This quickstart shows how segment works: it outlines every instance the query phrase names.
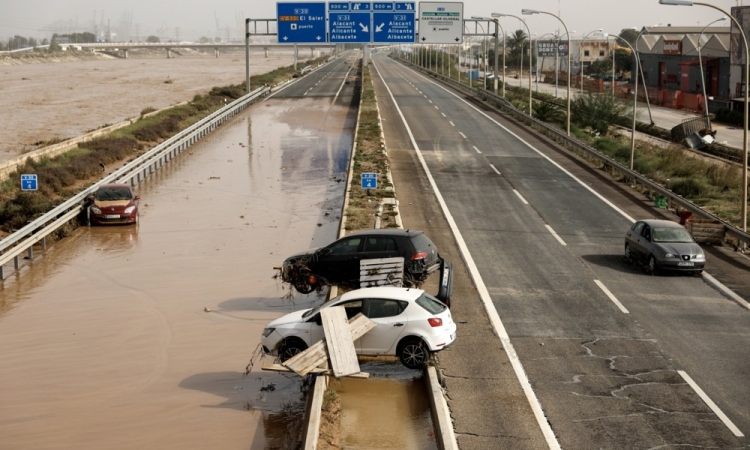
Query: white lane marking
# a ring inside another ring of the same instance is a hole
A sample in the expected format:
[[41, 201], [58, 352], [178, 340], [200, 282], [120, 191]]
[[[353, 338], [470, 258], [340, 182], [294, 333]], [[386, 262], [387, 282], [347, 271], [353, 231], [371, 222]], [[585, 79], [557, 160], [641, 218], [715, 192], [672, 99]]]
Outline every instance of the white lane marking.
[[629, 311], [621, 303], [608, 289], [603, 283], [598, 280], [593, 280], [598, 286], [621, 311], [626, 314], [629, 314]]
[[589, 191], [624, 217], [634, 223], [634, 219], [581, 180], [540, 151], [516, 134], [470, 103], [451, 91], [416, 72], [416, 74], [463, 102], [468, 106], [476, 111], [517, 139], [570, 177], [584, 188]]
[[441, 112], [441, 115], [444, 117], [448, 117], [445, 115], [446, 114]]
[[340, 86], [331, 103], [334, 104], [344, 86], [346, 83], [347, 78], [348, 80], [348, 76], [351, 71], [351, 66], [347, 71], [346, 75], [344, 77]]
[[716, 288], [733, 300], [741, 306], [746, 308], [750, 310], [750, 304], [744, 299], [731, 290], [722, 283], [706, 272], [704, 271], [702, 274], [703, 279], [710, 285]]
[[475, 146], [473, 146], [473, 148], [477, 153], [481, 154], [482, 152]]
[[428, 100], [428, 102], [432, 104], [434, 102], [432, 100]]
[[545, 225], [545, 226], [548, 230], [558, 241], [562, 246], [567, 246], [567, 245], [563, 239], [558, 235], [550, 225], [546, 224]]
[[693, 389], [701, 398], [706, 404], [720, 419], [730, 430], [736, 437], [744, 437], [744, 435], [735, 425], [695, 382], [685, 371], [678, 370], [678, 372], [682, 377]]
[[449, 121], [450, 124], [454, 127], [455, 127], [455, 124], [451, 121]]
[[[501, 175], [500, 171], [492, 164], [490, 164], [490, 166], [493, 170], [494, 171], [499, 175]], [[476, 147], [475, 148], [476, 150]]]
[[[502, 346], [506, 353], [539, 426], [550, 449], [555, 450], [560, 450], [561, 447], [554, 434], [528, 378], [507, 332], [492, 301], [491, 297], [458, 227], [448, 208], [442, 195], [439, 190], [404, 116], [397, 102], [374, 61], [372, 63], [375, 67], [381, 80], [391, 96], [394, 106], [403, 122], [422, 167], [429, 181], [464, 258], [494, 330], [501, 341]], [[448, 430], [455, 441], [452, 426]]]
[[458, 133], [465, 139], [467, 139], [467, 137], [464, 133], [460, 132]]
[[303, 95], [304, 96], [308, 94], [312, 88], [311, 88], [306, 91], [305, 92]]
[[528, 201], [520, 194], [520, 192], [515, 189], [513, 189], [513, 191], [525, 205], [529, 205]]
[[439, 111], [439, 107], [436, 105], [434, 105], [435, 109], [438, 109]]

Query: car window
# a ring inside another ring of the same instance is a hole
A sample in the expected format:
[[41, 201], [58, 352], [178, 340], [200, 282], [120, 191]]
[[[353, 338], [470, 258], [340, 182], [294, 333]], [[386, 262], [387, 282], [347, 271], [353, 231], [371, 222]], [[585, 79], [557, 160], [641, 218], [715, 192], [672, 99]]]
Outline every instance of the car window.
[[110, 189], [101, 189], [97, 191], [95, 196], [96, 200], [104, 201], [127, 200], [132, 199], [132, 194], [130, 190], [125, 188], [112, 188]]
[[355, 253], [358, 251], [362, 238], [360, 237], [353, 237], [351, 238], [346, 238], [332, 244], [327, 248], [331, 248], [331, 254], [342, 254]]
[[645, 225], [642, 232], [642, 235], [645, 239], [650, 241], [651, 237], [651, 230], [649, 226], [647, 225]]
[[321, 323], [320, 310], [325, 307], [344, 307], [346, 312], [347, 318], [350, 320], [362, 311], [362, 299], [357, 299], [341, 303], [335, 303], [332, 301], [327, 302], [322, 305], [311, 310], [303, 314], [303, 318], [311, 317], [306, 321], [311, 322]]
[[438, 314], [443, 312], [447, 308], [446, 305], [441, 302], [434, 297], [424, 292], [416, 301], [417, 304], [432, 314]]
[[390, 237], [371, 236], [366, 238], [364, 246], [364, 252], [377, 252], [396, 251], [396, 243], [394, 239]]
[[429, 252], [433, 250], [435, 246], [432, 242], [424, 233], [421, 233], [412, 237], [411, 241], [415, 248], [419, 252]]
[[656, 242], [689, 243], [693, 242], [693, 238], [685, 229], [679, 228], [673, 228], [653, 228], [653, 241]]
[[372, 318], [370, 319], [396, 316], [402, 313], [405, 308], [408, 304], [407, 302], [385, 299], [369, 299], [366, 316]]
[[634, 224], [632, 228], [633, 234], [638, 235], [640, 235], [641, 232], [643, 227], [645, 224], [642, 222], [638, 222]]

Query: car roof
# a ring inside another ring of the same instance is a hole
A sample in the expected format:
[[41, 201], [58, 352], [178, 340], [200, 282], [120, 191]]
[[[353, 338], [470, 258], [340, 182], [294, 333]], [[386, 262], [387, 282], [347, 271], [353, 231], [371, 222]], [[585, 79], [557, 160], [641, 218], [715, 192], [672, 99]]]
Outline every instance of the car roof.
[[640, 220], [640, 222], [643, 222], [652, 227], [677, 228], [685, 228], [678, 223], [667, 220], [649, 219], [644, 220]]
[[351, 233], [346, 236], [373, 235], [400, 236], [412, 237], [423, 233], [422, 231], [405, 229], [391, 228], [387, 228], [383, 229], [374, 229], [362, 230]]
[[381, 286], [379, 287], [374, 287], [357, 289], [346, 293], [341, 296], [341, 300], [349, 300], [374, 297], [408, 301], [415, 300], [423, 294], [424, 290], [413, 288], [407, 288], [388, 286]]
[[98, 190], [105, 189], [115, 189], [124, 188], [131, 189], [131, 186], [127, 184], [117, 183], [111, 183], [113, 184], [109, 184], [101, 185], [98, 189]]

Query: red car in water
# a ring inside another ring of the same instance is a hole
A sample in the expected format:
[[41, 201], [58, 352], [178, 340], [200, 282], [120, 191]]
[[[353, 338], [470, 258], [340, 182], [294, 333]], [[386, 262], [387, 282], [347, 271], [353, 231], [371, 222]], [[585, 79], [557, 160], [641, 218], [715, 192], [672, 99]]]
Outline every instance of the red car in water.
[[107, 184], [100, 187], [93, 195], [89, 209], [90, 216], [90, 221], [94, 224], [135, 224], [138, 220], [138, 206], [140, 197], [134, 193], [130, 185], [124, 184]]

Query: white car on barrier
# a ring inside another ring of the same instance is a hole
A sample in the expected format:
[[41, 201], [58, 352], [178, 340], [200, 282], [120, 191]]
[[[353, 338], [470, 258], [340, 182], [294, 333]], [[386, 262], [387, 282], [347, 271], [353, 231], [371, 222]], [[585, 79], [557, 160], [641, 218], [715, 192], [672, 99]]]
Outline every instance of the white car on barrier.
[[324, 338], [324, 334], [319, 309], [337, 306], [344, 306], [349, 320], [361, 312], [377, 325], [354, 343], [358, 355], [386, 355], [397, 356], [406, 367], [413, 369], [419, 368], [430, 358], [431, 354], [450, 346], [456, 340], [456, 325], [447, 306], [421, 289], [390, 287], [373, 287], [350, 291], [315, 308], [302, 310], [288, 314], [269, 323], [262, 333], [261, 343], [266, 354], [277, 355], [282, 362], [302, 351]]

